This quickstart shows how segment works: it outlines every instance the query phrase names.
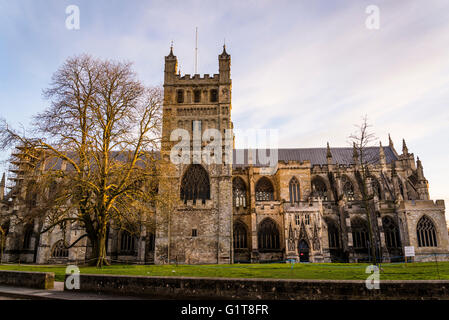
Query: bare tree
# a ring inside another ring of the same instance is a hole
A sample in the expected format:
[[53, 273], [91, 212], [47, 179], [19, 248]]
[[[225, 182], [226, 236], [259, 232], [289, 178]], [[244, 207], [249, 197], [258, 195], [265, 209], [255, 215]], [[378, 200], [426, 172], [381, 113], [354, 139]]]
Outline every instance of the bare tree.
[[356, 125], [357, 130], [348, 137], [354, 149], [354, 158], [359, 160], [356, 164], [357, 169], [356, 176], [359, 187], [362, 197], [362, 201], [368, 223], [370, 242], [371, 257], [374, 264], [377, 263], [376, 251], [375, 246], [376, 248], [378, 240], [374, 229], [374, 225], [376, 220], [375, 211], [372, 206], [373, 192], [371, 192], [371, 181], [370, 166], [377, 160], [373, 153], [368, 151], [368, 147], [373, 145], [377, 139], [374, 133], [370, 131], [371, 126], [368, 121], [368, 117], [365, 115], [362, 120], [360, 125]]
[[65, 227], [66, 223], [77, 224], [87, 232], [67, 247], [71, 246], [87, 236], [92, 246], [92, 257], [98, 267], [107, 264], [105, 244], [108, 224], [113, 223], [125, 229], [136, 222], [149, 223], [149, 204], [156, 199], [156, 161], [160, 140], [162, 92], [160, 87], [147, 88], [138, 80], [129, 63], [97, 60], [86, 54], [68, 59], [53, 76], [50, 88], [44, 91], [44, 97], [50, 101], [50, 106], [43, 112], [35, 116], [32, 126], [32, 138], [28, 138], [9, 127], [5, 120], [0, 123], [0, 142], [4, 148], [16, 143], [24, 148], [38, 154], [38, 161], [32, 182], [39, 190], [41, 208], [35, 205], [34, 216], [45, 216], [46, 226], [41, 232], [51, 231], [55, 226]]

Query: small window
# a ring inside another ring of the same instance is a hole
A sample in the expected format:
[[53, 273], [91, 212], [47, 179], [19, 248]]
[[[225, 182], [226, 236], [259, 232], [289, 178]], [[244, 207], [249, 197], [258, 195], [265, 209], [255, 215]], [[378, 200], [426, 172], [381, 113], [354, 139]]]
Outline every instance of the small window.
[[293, 203], [299, 202], [300, 198], [300, 191], [299, 184], [298, 180], [294, 177], [290, 180], [289, 187], [290, 202]]
[[310, 218], [309, 214], [305, 214], [305, 224], [308, 225], [310, 224]]
[[178, 90], [177, 93], [177, 103], [184, 103], [184, 90]]
[[194, 101], [195, 103], [199, 103], [201, 100], [201, 91], [199, 90], [194, 90]]
[[197, 237], [197, 229], [192, 229], [192, 237]]
[[218, 102], [218, 90], [214, 89], [213, 88], [210, 92], [210, 102]]
[[301, 215], [297, 214], [295, 216], [295, 221], [296, 225], [298, 225], [299, 227], [300, 223], [300, 216]]

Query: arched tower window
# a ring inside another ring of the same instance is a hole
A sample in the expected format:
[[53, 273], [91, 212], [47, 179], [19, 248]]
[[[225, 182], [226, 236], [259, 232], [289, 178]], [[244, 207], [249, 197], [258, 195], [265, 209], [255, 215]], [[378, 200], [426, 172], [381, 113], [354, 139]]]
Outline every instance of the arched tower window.
[[258, 233], [258, 245], [259, 249], [280, 249], [280, 240], [279, 231], [275, 222], [271, 219], [267, 218], [260, 223]]
[[130, 255], [134, 254], [136, 251], [136, 238], [129, 232], [125, 230], [124, 229], [121, 233], [120, 242], [120, 248], [121, 254]]
[[351, 220], [351, 224], [353, 239], [353, 247], [356, 249], [368, 249], [369, 235], [368, 227], [366, 222], [360, 218], [356, 218], [356, 219]]
[[201, 200], [203, 205], [207, 199], [210, 199], [210, 186], [209, 177], [207, 172], [204, 167], [198, 164], [192, 164], [186, 171], [181, 182], [180, 197], [186, 204], [188, 200], [193, 200], [194, 205], [197, 200]]
[[347, 176], [343, 176], [342, 180], [343, 192], [345, 196], [348, 201], [354, 201], [355, 199], [354, 187], [352, 183]]
[[24, 234], [23, 249], [31, 249], [31, 242], [33, 234], [33, 226], [32, 224], [28, 224], [24, 229]]
[[69, 250], [65, 247], [64, 242], [63, 240], [58, 240], [54, 245], [51, 252], [51, 257], [54, 258], [67, 258], [69, 254]]
[[294, 176], [290, 181], [289, 186], [290, 203], [299, 202], [300, 200], [300, 191], [299, 182]]
[[240, 177], [236, 177], [233, 181], [233, 200], [234, 206], [238, 208], [241, 207], [246, 208], [247, 206], [247, 195], [246, 186], [244, 182]]
[[243, 224], [243, 223], [237, 221], [234, 225], [233, 236], [234, 249], [242, 249], [247, 248], [247, 232], [246, 228]]
[[194, 90], [194, 102], [197, 103], [201, 102], [201, 91], [199, 90]]
[[400, 248], [401, 246], [400, 236], [399, 232], [399, 228], [391, 217], [386, 216], [382, 219], [382, 223], [385, 237], [386, 245], [387, 248]]
[[437, 247], [437, 244], [436, 229], [432, 221], [427, 216], [423, 216], [419, 221], [417, 225], [417, 232], [418, 246], [421, 247]]
[[184, 90], [180, 90], [182, 89], [178, 90], [177, 91], [177, 103], [184, 103]]
[[274, 199], [274, 190], [273, 186], [271, 182], [268, 178], [264, 177], [263, 177], [258, 180], [255, 190], [256, 192], [256, 201], [273, 201]]
[[216, 89], [212, 89], [210, 92], [210, 102], [217, 102], [218, 100], [218, 90]]
[[325, 182], [320, 178], [317, 177], [312, 180], [312, 189], [313, 195], [318, 197], [322, 199], [324, 201], [328, 201], [328, 197], [327, 188]]

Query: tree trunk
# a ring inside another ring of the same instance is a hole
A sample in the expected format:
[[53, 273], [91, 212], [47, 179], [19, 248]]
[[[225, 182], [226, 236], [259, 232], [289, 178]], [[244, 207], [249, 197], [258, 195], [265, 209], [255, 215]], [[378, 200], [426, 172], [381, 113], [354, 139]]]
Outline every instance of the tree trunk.
[[106, 248], [106, 233], [105, 228], [101, 228], [103, 229], [94, 236], [96, 237], [91, 238], [92, 246], [92, 251], [91, 260], [89, 264], [94, 265], [96, 265], [96, 267], [101, 268], [106, 265], [106, 266], [111, 264], [107, 261]]

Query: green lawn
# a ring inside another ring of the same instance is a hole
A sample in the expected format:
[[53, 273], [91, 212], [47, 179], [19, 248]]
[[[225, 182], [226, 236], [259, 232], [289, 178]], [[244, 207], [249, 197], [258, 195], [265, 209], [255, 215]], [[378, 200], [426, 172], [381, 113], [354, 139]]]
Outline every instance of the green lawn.
[[[277, 264], [245, 264], [221, 265], [114, 265], [98, 269], [94, 267], [80, 267], [81, 273], [109, 274], [154, 276], [183, 276], [206, 277], [260, 278], [299, 279], [309, 279], [364, 280], [369, 276], [365, 272], [367, 264], [339, 264], [333, 263], [311, 264], [297, 263], [293, 265], [276, 263]], [[429, 263], [389, 264], [382, 264], [383, 271], [380, 276], [380, 280], [410, 280], [449, 279], [449, 262], [438, 262], [438, 268], [434, 261]], [[55, 281], [64, 281], [65, 266], [57, 265], [0, 265], [0, 270], [38, 271], [45, 272], [55, 272]]]

